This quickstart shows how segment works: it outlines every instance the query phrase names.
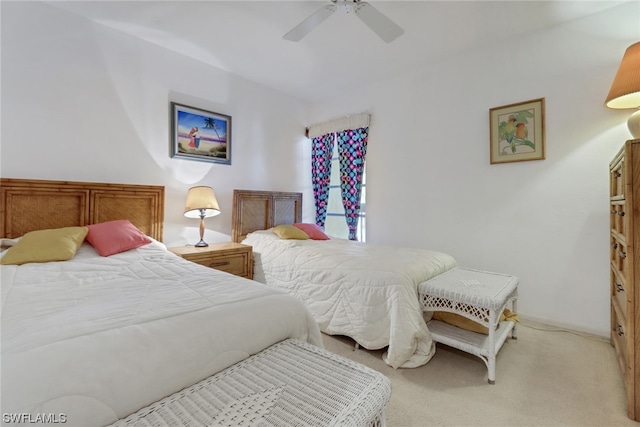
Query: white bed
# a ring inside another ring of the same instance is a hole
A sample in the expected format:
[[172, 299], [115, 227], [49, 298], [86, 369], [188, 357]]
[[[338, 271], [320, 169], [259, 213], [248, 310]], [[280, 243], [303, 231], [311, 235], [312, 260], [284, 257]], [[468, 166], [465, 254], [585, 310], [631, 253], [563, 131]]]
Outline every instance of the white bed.
[[146, 246], [109, 257], [100, 257], [87, 242], [70, 261], [2, 267], [2, 409], [4, 413], [64, 413], [68, 419], [67, 425], [90, 426], [110, 423], [170, 394], [199, 381], [284, 339], [297, 338], [322, 346], [315, 321], [295, 298], [253, 282], [192, 263], [170, 253], [161, 243], [154, 242]]
[[[2, 401], [3, 423], [9, 425], [46, 420], [72, 426], [99, 426], [111, 423], [141, 408], [210, 376], [245, 358], [287, 338], [297, 338], [322, 347], [318, 326], [302, 303], [290, 295], [252, 281], [192, 263], [172, 254], [156, 239], [147, 245], [107, 257], [101, 257], [91, 245], [84, 242], [73, 258], [67, 261], [1, 266], [2, 312]], [[140, 188], [127, 187], [124, 194], [116, 188], [107, 189], [108, 196], [92, 197], [92, 190], [69, 188], [68, 183], [55, 182], [49, 186], [58, 188], [51, 193], [46, 183], [35, 181], [2, 180], [2, 237], [15, 238], [37, 226], [24, 220], [34, 208], [21, 209], [32, 205], [44, 207], [34, 215], [39, 218], [45, 209], [52, 209], [51, 217], [58, 215], [54, 227], [67, 225], [64, 218], [68, 210], [81, 210], [72, 221], [98, 222], [92, 215], [103, 212], [102, 220], [108, 220], [121, 195], [128, 210], [141, 197]], [[146, 230], [156, 226], [153, 237], [158, 237], [159, 207], [148, 228], [142, 220], [137, 225]], [[50, 207], [52, 194], [57, 202], [69, 195], [69, 203]], [[75, 203], [86, 198], [90, 203]], [[108, 203], [96, 203], [99, 198]]]
[[367, 349], [378, 349], [389, 346], [383, 360], [392, 367], [418, 367], [428, 362], [435, 350], [418, 301], [417, 285], [454, 267], [456, 263], [452, 257], [441, 252], [375, 245], [334, 238], [330, 240], [282, 240], [270, 230], [252, 232], [242, 242], [253, 247], [255, 263], [253, 279], [279, 289], [284, 289], [305, 303], [313, 314], [323, 332], [333, 335], [347, 335]]
[[253, 246], [254, 261], [254, 279], [276, 288], [284, 289], [304, 302], [318, 322], [322, 331], [329, 334], [349, 336], [366, 349], [388, 348], [384, 356], [384, 362], [393, 367], [413, 368], [426, 364], [436, 351], [428, 330], [418, 298], [418, 284], [457, 266], [455, 259], [450, 255], [435, 251], [374, 245], [333, 238], [329, 240], [282, 240], [270, 230], [274, 226], [301, 222], [302, 194], [298, 193], [240, 190], [234, 190], [233, 240]]

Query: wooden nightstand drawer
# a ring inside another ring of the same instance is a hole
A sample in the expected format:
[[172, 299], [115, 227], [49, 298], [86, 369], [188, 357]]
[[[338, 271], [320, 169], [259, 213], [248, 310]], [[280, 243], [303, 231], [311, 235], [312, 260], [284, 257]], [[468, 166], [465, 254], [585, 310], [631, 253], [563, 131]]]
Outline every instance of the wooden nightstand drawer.
[[252, 250], [251, 246], [234, 243], [218, 243], [216, 244], [211, 244], [207, 247], [201, 248], [190, 246], [169, 248], [170, 251], [192, 262], [212, 268], [250, 279], [253, 279], [253, 263]]
[[208, 256], [204, 257], [196, 257], [184, 256], [184, 258], [196, 263], [240, 276], [247, 277], [248, 275], [248, 253], [243, 253], [241, 254], [217, 256], [213, 257]]

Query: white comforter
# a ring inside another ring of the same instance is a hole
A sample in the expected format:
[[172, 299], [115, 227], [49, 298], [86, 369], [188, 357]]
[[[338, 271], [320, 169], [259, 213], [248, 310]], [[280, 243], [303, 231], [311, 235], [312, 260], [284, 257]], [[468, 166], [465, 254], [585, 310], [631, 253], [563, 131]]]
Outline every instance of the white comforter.
[[269, 230], [250, 233], [243, 243], [253, 246], [255, 262], [254, 279], [272, 286], [286, 290], [304, 302], [317, 320], [322, 331], [334, 335], [347, 335], [367, 349], [378, 349], [389, 346], [383, 360], [392, 367], [416, 367], [427, 363], [435, 352], [435, 346], [428, 331], [418, 299], [417, 285], [456, 266], [456, 261], [449, 255], [435, 251], [374, 245], [333, 238], [325, 241], [307, 240], [282, 240]]
[[32, 414], [24, 420], [41, 420], [45, 416], [54, 423], [64, 418], [67, 425], [88, 427], [108, 424], [160, 399], [195, 383], [275, 343], [288, 338], [297, 338], [322, 346], [320, 333], [316, 323], [303, 304], [290, 295], [255, 282], [195, 264], [173, 255], [158, 241], [140, 248], [106, 258], [99, 256], [86, 242], [71, 261], [1, 267], [2, 307], [2, 402], [3, 422], [7, 423], [11, 414]]

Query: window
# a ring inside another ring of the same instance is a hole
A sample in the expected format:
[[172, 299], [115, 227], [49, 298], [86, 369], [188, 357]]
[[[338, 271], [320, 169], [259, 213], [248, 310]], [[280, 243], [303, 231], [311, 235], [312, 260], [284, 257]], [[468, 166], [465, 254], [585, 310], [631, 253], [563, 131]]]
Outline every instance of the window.
[[[334, 146], [332, 156], [332, 161], [330, 182], [327, 213], [325, 224], [325, 230], [329, 235], [346, 239], [348, 238], [349, 232], [345, 219], [345, 213], [341, 195], [340, 180], [340, 163], [338, 153], [337, 143], [334, 142]], [[365, 213], [366, 201], [366, 160], [362, 180], [360, 207], [358, 222], [357, 240], [362, 242], [366, 241], [366, 217]]]

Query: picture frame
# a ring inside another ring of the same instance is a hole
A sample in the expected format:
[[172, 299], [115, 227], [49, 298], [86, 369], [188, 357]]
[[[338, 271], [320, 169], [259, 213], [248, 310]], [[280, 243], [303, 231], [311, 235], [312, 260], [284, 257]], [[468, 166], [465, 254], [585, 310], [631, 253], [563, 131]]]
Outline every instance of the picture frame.
[[231, 138], [232, 120], [231, 116], [171, 102], [170, 104], [171, 116], [170, 157], [231, 165]]
[[545, 159], [545, 98], [539, 98], [531, 100], [497, 107], [490, 109], [490, 163], [492, 164]]

